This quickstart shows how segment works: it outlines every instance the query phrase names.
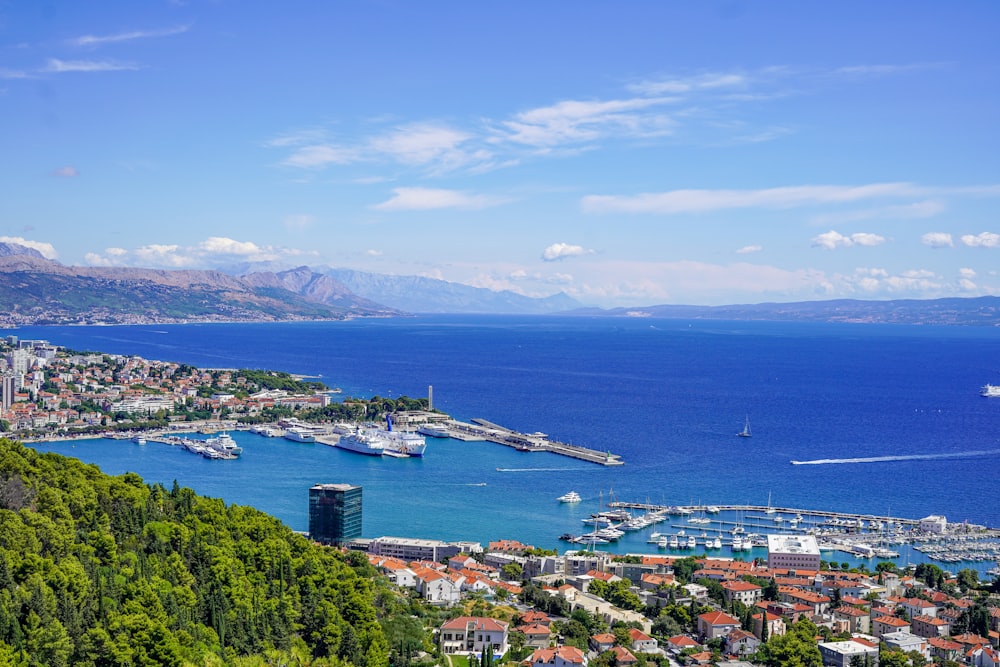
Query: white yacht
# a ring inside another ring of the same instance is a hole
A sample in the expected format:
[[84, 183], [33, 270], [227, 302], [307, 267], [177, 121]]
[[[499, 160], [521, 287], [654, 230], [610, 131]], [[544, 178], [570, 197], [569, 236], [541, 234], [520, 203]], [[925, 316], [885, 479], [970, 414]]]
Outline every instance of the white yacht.
[[310, 429], [300, 426], [293, 426], [284, 430], [284, 438], [292, 441], [306, 443], [312, 443], [316, 441], [315, 436]]
[[558, 501], [562, 503], [576, 503], [582, 501], [581, 497], [576, 491], [571, 491], [557, 498]]

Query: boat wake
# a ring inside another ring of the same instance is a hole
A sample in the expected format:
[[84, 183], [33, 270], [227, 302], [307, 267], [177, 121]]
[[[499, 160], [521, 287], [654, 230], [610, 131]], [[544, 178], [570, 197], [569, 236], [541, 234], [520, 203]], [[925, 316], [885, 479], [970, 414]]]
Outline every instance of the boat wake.
[[891, 456], [828, 459], [819, 459], [804, 461], [791, 460], [791, 465], [815, 465], [838, 464], [873, 463], [918, 460], [930, 460], [960, 458], [995, 455], [1000, 454], [1000, 450], [977, 450], [961, 452], [934, 454], [922, 454]]
[[573, 471], [590, 470], [590, 468], [581, 468], [583, 467], [575, 468], [570, 467], [550, 468], [503, 468], [499, 467], [495, 469], [498, 472], [539, 472], [562, 471]]

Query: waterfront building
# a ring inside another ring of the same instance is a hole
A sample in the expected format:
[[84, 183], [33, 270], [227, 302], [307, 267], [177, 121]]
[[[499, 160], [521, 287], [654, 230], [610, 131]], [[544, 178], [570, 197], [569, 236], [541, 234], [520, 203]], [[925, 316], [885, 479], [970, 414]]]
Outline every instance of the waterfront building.
[[455, 556], [462, 552], [469, 553], [475, 552], [463, 548], [464, 544], [458, 543], [449, 543], [437, 540], [383, 536], [373, 539], [369, 546], [369, 553], [376, 555], [391, 557], [406, 561], [429, 561], [438, 562]]
[[345, 484], [317, 484], [309, 489], [309, 534], [312, 539], [321, 543], [339, 545], [354, 538], [360, 537], [362, 530], [362, 487]]
[[767, 535], [768, 547], [768, 569], [785, 568], [792, 570], [807, 570], [818, 571], [820, 567], [820, 553], [816, 537], [812, 535], [772, 535]]
[[947, 522], [945, 516], [935, 515], [931, 515], [919, 520], [919, 529], [924, 532], [938, 534], [944, 534], [947, 529]]
[[488, 647], [492, 647], [493, 655], [498, 657], [505, 654], [508, 649], [508, 623], [493, 618], [464, 616], [444, 622], [439, 631], [441, 651], [445, 654], [482, 654]]
[[867, 658], [873, 666], [878, 663], [878, 647], [852, 640], [836, 642], [822, 642], [818, 644], [824, 667], [849, 667], [853, 658], [858, 657], [864, 662]]

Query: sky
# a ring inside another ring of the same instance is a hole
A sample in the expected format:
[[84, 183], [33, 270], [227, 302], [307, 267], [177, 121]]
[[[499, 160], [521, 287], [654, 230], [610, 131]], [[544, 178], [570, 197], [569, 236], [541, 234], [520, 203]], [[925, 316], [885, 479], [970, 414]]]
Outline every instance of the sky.
[[725, 304], [812, 300], [966, 297], [1000, 294], [1000, 5], [991, 1], [781, 2], [467, 2], [174, 0], [58, 2], [0, 0], [0, 240], [25, 244], [66, 265], [205, 269], [246, 265], [334, 267], [397, 275], [418, 275], [538, 297], [564, 292], [586, 305]]

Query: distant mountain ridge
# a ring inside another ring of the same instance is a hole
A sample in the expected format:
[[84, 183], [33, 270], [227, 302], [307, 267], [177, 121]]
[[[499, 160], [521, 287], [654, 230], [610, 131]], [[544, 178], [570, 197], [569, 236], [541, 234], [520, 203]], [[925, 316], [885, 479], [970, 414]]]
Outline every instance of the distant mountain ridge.
[[398, 311], [356, 296], [332, 279], [300, 269], [277, 273], [260, 273], [247, 280], [217, 271], [89, 267], [71, 267], [29, 253], [0, 256], [0, 323], [7, 325], [89, 323], [131, 323], [209, 321], [276, 321], [401, 315]]
[[662, 305], [611, 309], [587, 308], [563, 293], [540, 299], [418, 276], [397, 276], [326, 267], [280, 269], [274, 265], [246, 265], [236, 270], [172, 270], [114, 267], [70, 267], [44, 257], [39, 251], [17, 244], [0, 242], [0, 325], [57, 324], [105, 324], [206, 321], [273, 321], [401, 316], [408, 313], [463, 314], [561, 314], [576, 316], [879, 323], [1000, 326], [1000, 297], [953, 298], [886, 301], [840, 300], [717, 306]]
[[447, 281], [418, 276], [398, 276], [324, 267], [315, 269], [345, 285], [356, 294], [397, 309], [422, 313], [479, 313], [502, 314], [553, 314], [580, 308], [581, 303], [562, 293], [543, 298], [528, 297], [511, 291], [495, 291]]
[[810, 321], [860, 323], [923, 324], [1000, 326], [1000, 297], [985, 296], [964, 298], [946, 298], [922, 300], [912, 299], [878, 301], [842, 299], [838, 300], [715, 306], [669, 305], [611, 309], [607, 310], [586, 308], [573, 311], [568, 315], [614, 317], [653, 317], [678, 319], [755, 320], [786, 321]]

